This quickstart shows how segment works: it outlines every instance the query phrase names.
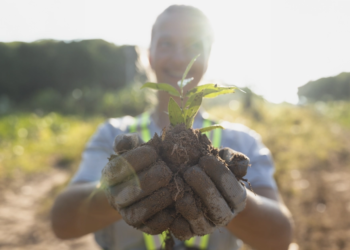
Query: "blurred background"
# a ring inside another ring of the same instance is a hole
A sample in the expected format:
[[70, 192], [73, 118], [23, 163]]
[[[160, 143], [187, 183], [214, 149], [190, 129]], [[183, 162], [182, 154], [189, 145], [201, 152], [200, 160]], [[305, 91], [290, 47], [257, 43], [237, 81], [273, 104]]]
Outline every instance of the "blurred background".
[[158, 14], [171, 4], [185, 4], [199, 7], [211, 20], [216, 36], [209, 68], [203, 83], [235, 84], [246, 91], [220, 98], [205, 100], [204, 107], [215, 118], [244, 124], [261, 134], [263, 141], [272, 152], [276, 167], [275, 176], [283, 198], [295, 218], [294, 243], [290, 249], [350, 249], [350, 124], [350, 36], [348, 31], [350, 23], [350, 2], [337, 0], [275, 1], [167, 1], [102, 1], [0, 0], [0, 232], [0, 249], [98, 249], [90, 236], [70, 241], [59, 241], [50, 231], [49, 210], [55, 197], [67, 183], [77, 168], [84, 146], [99, 124], [109, 117], [140, 114], [156, 103], [153, 91], [139, 91], [141, 84], [152, 77], [147, 60], [147, 50], [150, 40], [151, 28]]

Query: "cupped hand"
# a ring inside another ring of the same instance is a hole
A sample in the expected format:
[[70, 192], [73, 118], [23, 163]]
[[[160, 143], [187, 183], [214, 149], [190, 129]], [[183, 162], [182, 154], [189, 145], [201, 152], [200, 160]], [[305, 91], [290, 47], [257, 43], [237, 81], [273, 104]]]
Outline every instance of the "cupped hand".
[[[173, 177], [173, 174], [163, 161], [159, 160], [157, 153], [152, 147], [146, 145], [140, 146], [143, 142], [136, 134], [126, 134], [115, 137], [114, 150], [117, 154], [111, 156], [110, 160], [102, 171], [102, 176], [101, 181], [105, 188], [108, 201], [122, 216], [127, 223], [149, 233], [159, 233], [151, 228], [145, 228], [144, 222], [145, 222], [160, 211], [162, 211], [159, 216], [166, 214], [168, 210], [163, 210], [173, 203], [171, 192], [167, 186]], [[164, 227], [165, 231], [170, 225]]]
[[[202, 204], [202, 208], [198, 207], [198, 202], [196, 203], [194, 197], [189, 194], [185, 194], [181, 200], [177, 202], [177, 207], [185, 207], [188, 209], [178, 209], [182, 215], [189, 223], [193, 232], [197, 235], [202, 235], [210, 233], [217, 227], [225, 226], [240, 212], [244, 209], [246, 203], [247, 193], [245, 186], [240, 180], [246, 174], [249, 163], [249, 158], [240, 153], [228, 148], [225, 148], [220, 151], [220, 155], [223, 159], [218, 158], [214, 156], [205, 156], [200, 159], [199, 164], [191, 167], [183, 175], [185, 181], [191, 188], [195, 194], [199, 197]], [[178, 206], [179, 202], [187, 205]]]
[[245, 174], [250, 160], [244, 155], [228, 148], [222, 149], [219, 153], [221, 158], [213, 156], [205, 156], [201, 158], [198, 164], [187, 169], [183, 174], [173, 174], [166, 164], [162, 161], [153, 147], [146, 145], [139, 146], [144, 142], [135, 134], [126, 134], [115, 137], [114, 150], [117, 154], [112, 156], [109, 162], [102, 171], [102, 181], [106, 187], [106, 194], [110, 204], [120, 213], [126, 222], [142, 231], [152, 235], [159, 234], [168, 229], [180, 240], [186, 240], [196, 235], [210, 234], [215, 228], [227, 225], [238, 213], [244, 209], [247, 195], [245, 187], [240, 181]]

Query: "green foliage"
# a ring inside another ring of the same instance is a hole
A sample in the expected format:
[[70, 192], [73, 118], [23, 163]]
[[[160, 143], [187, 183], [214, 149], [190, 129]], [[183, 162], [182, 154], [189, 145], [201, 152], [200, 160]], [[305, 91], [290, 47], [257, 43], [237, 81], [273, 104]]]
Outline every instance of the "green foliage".
[[[0, 96], [7, 96], [14, 106], [22, 105], [24, 106], [31, 102], [44, 91], [48, 92], [55, 100], [71, 94], [76, 89], [95, 89], [99, 88], [105, 91], [114, 91], [123, 87], [133, 81], [132, 77], [136, 74], [137, 69], [134, 65], [137, 58], [137, 54], [134, 46], [119, 46], [100, 40], [88, 40], [67, 42], [50, 40], [44, 40], [31, 43], [16, 42], [10, 43], [0, 43], [0, 66], [1, 70], [0, 79]], [[140, 81], [144, 82], [146, 78], [140, 75]]]
[[231, 110], [230, 106], [215, 106], [206, 110], [216, 118], [245, 125], [258, 132], [261, 136], [265, 145], [269, 148], [273, 155], [276, 166], [276, 177], [282, 177], [284, 174], [293, 169], [322, 168], [328, 165], [329, 157], [337, 152], [346, 152], [348, 146], [343, 142], [347, 138], [346, 134], [349, 134], [349, 128], [343, 127], [338, 121], [342, 119], [340, 111], [339, 116], [331, 119], [325, 115], [321, 114], [319, 110], [312, 105], [303, 107], [284, 104], [271, 104], [261, 99], [256, 107], [259, 116], [258, 120], [254, 113], [246, 112], [243, 105]]
[[198, 92], [200, 93], [194, 94], [192, 99], [189, 99], [186, 103], [184, 111], [185, 123], [185, 124], [187, 128], [191, 128], [193, 124], [195, 116], [196, 116], [201, 105], [203, 96], [203, 92]]
[[200, 55], [198, 55], [192, 59], [186, 68], [186, 69], [181, 80], [181, 84], [180, 86], [181, 90], [182, 90], [184, 86], [183, 87], [183, 83], [189, 71], [193, 65], [194, 63]]
[[350, 72], [345, 72], [333, 77], [322, 78], [315, 81], [311, 81], [304, 85], [298, 88], [298, 93], [299, 98], [302, 102], [305, 98], [308, 102], [325, 101], [331, 101], [350, 100]]
[[113, 117], [127, 114], [130, 115], [138, 115], [150, 107], [155, 101], [154, 93], [150, 90], [144, 91], [139, 91], [140, 84], [134, 83], [126, 86], [121, 89], [107, 91], [103, 88], [97, 87], [92, 88], [86, 87], [80, 89], [76, 89], [69, 93], [65, 94], [61, 94], [57, 91], [53, 89], [45, 89], [40, 91], [36, 94], [30, 100], [25, 103], [16, 105], [7, 98], [0, 98], [0, 116], [18, 112], [19, 109], [22, 112], [34, 112], [38, 114], [46, 114], [52, 112], [58, 112], [62, 114], [85, 116], [98, 115], [106, 117]]
[[[237, 108], [227, 104], [208, 107], [207, 110], [213, 118], [223, 119], [227, 121], [241, 123], [257, 131], [261, 136], [266, 146], [271, 150], [276, 166], [276, 176], [280, 182], [289, 170], [296, 169], [321, 168], [328, 165], [331, 156], [338, 152], [344, 157], [349, 155], [348, 143], [345, 143], [350, 133], [349, 113], [350, 102], [324, 104], [322, 108], [318, 105], [312, 105], [304, 107], [280, 104], [278, 105], [270, 104], [260, 99], [256, 108], [260, 115], [259, 121], [253, 114], [246, 111], [240, 102]], [[9, 178], [19, 172], [25, 174], [35, 172], [45, 171], [53, 165], [72, 165], [77, 166], [82, 151], [88, 139], [94, 132], [98, 124], [104, 121], [103, 117], [92, 116], [85, 118], [74, 116], [65, 116], [53, 113], [42, 116], [32, 113], [0, 116], [0, 179]]]
[[175, 101], [170, 96], [170, 99], [168, 105], [169, 116], [170, 124], [173, 126], [184, 123], [184, 117], [181, 109]]
[[211, 125], [213, 126], [209, 126], [204, 128], [199, 129], [200, 132], [203, 133], [216, 129], [225, 129], [220, 125]]
[[237, 89], [237, 87], [218, 87], [217, 84], [206, 84], [194, 88], [191, 90], [187, 92], [186, 96], [189, 97], [193, 96], [195, 94], [201, 92], [203, 92], [203, 97], [208, 98], [213, 98], [219, 95], [233, 93], [235, 93], [235, 89]]
[[[201, 105], [203, 97], [213, 98], [219, 95], [235, 92], [236, 87], [219, 87], [215, 84], [208, 84], [197, 87], [187, 92], [186, 97], [189, 97], [184, 107], [183, 103], [184, 97], [183, 91], [184, 85], [193, 80], [194, 79], [185, 79], [188, 73], [196, 60], [200, 56], [198, 55], [192, 59], [186, 68], [186, 69], [179, 84], [180, 88], [180, 94], [176, 89], [170, 85], [162, 83], [147, 83], [141, 88], [149, 88], [153, 89], [166, 91], [171, 94], [180, 97], [181, 101], [181, 108], [171, 97], [168, 106], [168, 110], [170, 122], [172, 126], [179, 124], [185, 124], [186, 128], [191, 128], [193, 124], [196, 115]], [[211, 128], [215, 129], [216, 127]]]
[[0, 180], [4, 178], [11, 178], [16, 174], [21, 173], [25, 174], [45, 171], [55, 165], [67, 168], [73, 165], [76, 167], [80, 161], [81, 153], [87, 141], [96, 129], [97, 125], [105, 120], [101, 117], [95, 117], [85, 118], [70, 116], [63, 116], [56, 113], [51, 113], [44, 116], [39, 116], [33, 113], [21, 113], [23, 114], [9, 115], [0, 117]]
[[146, 88], [150, 88], [152, 89], [165, 91], [174, 96], [180, 96], [180, 94], [177, 89], [176, 89], [172, 86], [168, 84], [164, 83], [158, 83], [146, 82], [141, 88], [141, 89]]
[[338, 101], [334, 102], [318, 102], [311, 104], [308, 105], [312, 107], [319, 113], [319, 114], [340, 125], [347, 128], [350, 128], [350, 102], [342, 101]]

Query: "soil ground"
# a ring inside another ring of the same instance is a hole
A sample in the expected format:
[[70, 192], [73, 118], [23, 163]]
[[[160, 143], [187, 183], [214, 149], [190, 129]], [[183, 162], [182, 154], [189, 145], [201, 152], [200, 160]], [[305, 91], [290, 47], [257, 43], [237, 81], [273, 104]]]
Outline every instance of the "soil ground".
[[0, 249], [13, 250], [20, 250], [24, 249], [29, 250], [95, 250], [101, 249], [95, 243], [92, 235], [73, 240], [66, 241], [62, 241], [56, 238], [52, 232], [50, 227], [49, 212], [53, 199], [53, 195], [57, 192], [57, 188], [62, 186], [69, 179], [69, 174], [63, 170], [53, 169], [46, 173], [40, 174], [30, 178], [18, 177], [17, 181], [13, 184], [7, 185], [1, 185], [0, 190]]
[[[300, 247], [292, 250], [340, 250], [350, 249], [350, 199], [349, 195], [350, 185], [350, 168], [338, 158], [333, 158], [330, 165], [320, 170], [320, 166], [304, 170], [295, 170], [288, 173], [280, 184], [281, 193], [285, 202], [293, 214], [295, 222], [295, 235], [294, 240]], [[59, 240], [51, 233], [49, 218], [49, 209], [52, 203], [53, 197], [57, 192], [58, 187], [62, 187], [69, 177], [67, 172], [55, 168], [45, 173], [29, 178], [18, 178], [14, 184], [0, 186], [0, 249], [13, 250], [63, 250], [68, 249], [83, 250], [95, 250], [99, 249], [96, 245], [91, 235], [76, 240], [64, 241]]]

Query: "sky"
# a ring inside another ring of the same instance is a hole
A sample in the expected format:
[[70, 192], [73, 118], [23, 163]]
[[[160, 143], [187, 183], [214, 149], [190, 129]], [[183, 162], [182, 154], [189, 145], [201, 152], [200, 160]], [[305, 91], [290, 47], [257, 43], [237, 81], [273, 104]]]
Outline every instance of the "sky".
[[209, 67], [205, 77], [205, 82], [211, 81], [223, 82], [241, 87], [249, 87], [270, 101], [277, 103], [283, 102], [298, 103], [297, 88], [312, 80], [336, 75], [342, 72], [350, 72], [350, 0], [236, 0], [218, 0], [214, 1], [196, 0], [179, 1], [161, 0], [131, 0], [123, 1], [101, 0], [97, 1], [83, 0], [0, 0], [0, 42], [20, 41], [29, 42], [41, 39], [74, 40], [87, 39], [103, 39], [118, 45], [130, 44], [148, 48], [150, 39], [151, 28], [158, 14], [171, 4], [187, 4], [200, 8], [211, 20], [216, 36], [212, 51]]

